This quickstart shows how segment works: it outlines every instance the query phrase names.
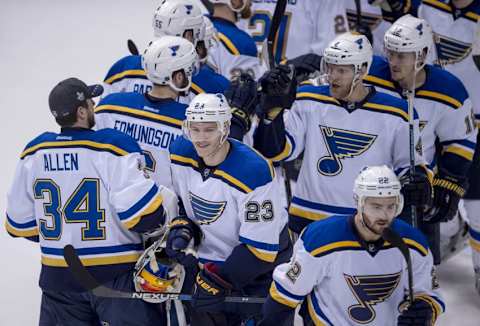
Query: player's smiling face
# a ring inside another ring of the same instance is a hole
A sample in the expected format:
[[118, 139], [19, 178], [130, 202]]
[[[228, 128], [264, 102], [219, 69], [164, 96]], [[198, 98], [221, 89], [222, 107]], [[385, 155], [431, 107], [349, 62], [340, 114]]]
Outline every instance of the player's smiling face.
[[385, 228], [389, 227], [395, 217], [396, 212], [398, 203], [397, 202], [397, 197], [386, 197], [382, 198], [376, 197], [367, 197], [363, 206], [364, 221], [368, 223], [368, 227], [374, 230], [378, 234], [382, 234]]
[[386, 53], [389, 64], [390, 70], [391, 75], [393, 80], [399, 82], [406, 80], [409, 78], [413, 78], [416, 57], [415, 59], [415, 53], [411, 52], [405, 53], [399, 52], [395, 52], [390, 50], [386, 50]]
[[352, 65], [341, 65], [327, 64], [327, 68], [328, 80], [330, 87], [330, 92], [333, 97], [339, 99], [343, 99], [347, 97], [350, 91], [354, 76], [354, 69]]
[[207, 157], [213, 153], [218, 150], [222, 136], [219, 130], [216, 122], [191, 122], [189, 128], [189, 134], [193, 144], [196, 150], [198, 155], [203, 158]]

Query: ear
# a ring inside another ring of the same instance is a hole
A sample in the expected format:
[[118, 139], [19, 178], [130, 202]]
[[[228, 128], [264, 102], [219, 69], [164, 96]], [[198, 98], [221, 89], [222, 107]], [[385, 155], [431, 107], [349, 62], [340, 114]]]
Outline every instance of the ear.
[[77, 109], [77, 121], [80, 120], [86, 119], [88, 115], [88, 109], [84, 106], [79, 106]]

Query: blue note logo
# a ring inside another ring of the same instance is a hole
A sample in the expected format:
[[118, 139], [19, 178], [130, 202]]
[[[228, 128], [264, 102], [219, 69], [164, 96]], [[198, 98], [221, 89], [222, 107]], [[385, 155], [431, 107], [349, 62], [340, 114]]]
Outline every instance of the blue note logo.
[[170, 47], [170, 49], [172, 52], [171, 54], [173, 57], [177, 55], [177, 52], [180, 46], [178, 45]]
[[423, 24], [421, 23], [418, 25], [417, 25], [416, 29], [419, 33], [420, 36], [423, 35]]
[[193, 7], [192, 5], [185, 5], [186, 10], [186, 14], [189, 15], [191, 14]]
[[359, 50], [362, 50], [363, 48], [363, 40], [362, 38], [358, 38], [355, 42], [357, 44], [359, 48]]
[[227, 202], [225, 201], [219, 202], [215, 202], [204, 199], [196, 195], [189, 191], [189, 197], [191, 205], [195, 218], [199, 224], [210, 224], [214, 222], [221, 216], [225, 209]]
[[465, 58], [469, 56], [472, 51], [472, 43], [467, 43], [435, 33], [434, 38], [437, 55], [438, 59], [434, 62], [441, 65], [454, 64], [464, 60]]
[[401, 271], [393, 274], [379, 275], [351, 276], [344, 273], [344, 277], [349, 287], [359, 304], [351, 305], [348, 309], [349, 317], [357, 323], [364, 324], [369, 323], [375, 319], [376, 313], [373, 306], [388, 299], [397, 287], [401, 279]]
[[369, 149], [376, 139], [377, 135], [368, 134], [341, 129], [328, 127], [319, 125], [321, 130], [324, 142], [330, 155], [322, 157], [318, 160], [317, 167], [320, 174], [327, 176], [335, 176], [342, 172], [343, 168], [341, 160], [354, 157], [360, 155]]

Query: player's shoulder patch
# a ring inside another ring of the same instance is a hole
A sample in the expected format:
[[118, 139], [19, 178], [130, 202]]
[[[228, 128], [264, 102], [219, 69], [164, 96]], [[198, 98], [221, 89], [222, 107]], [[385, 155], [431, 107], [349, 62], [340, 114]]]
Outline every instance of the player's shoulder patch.
[[109, 84], [113, 84], [122, 80], [126, 78], [138, 78], [147, 79], [146, 74], [142, 67], [140, 55], [129, 55], [120, 59], [116, 62], [112, 66], [107, 73], [106, 77], [104, 79], [104, 83]]
[[249, 34], [244, 31], [240, 29], [234, 24], [225, 20], [216, 18], [212, 18], [212, 21], [217, 31], [217, 36], [219, 40], [232, 55], [243, 55], [248, 56], [257, 57], [257, 48], [255, 42]]
[[389, 65], [386, 59], [382, 57], [374, 55], [371, 66], [368, 73], [369, 74], [364, 77], [364, 81], [369, 84], [390, 90], [396, 90], [390, 74]]
[[316, 86], [311, 84], [305, 84], [298, 87], [296, 96], [296, 100], [299, 101], [306, 100], [341, 106], [340, 102], [336, 99], [330, 95], [329, 86], [324, 85], [320, 86]]
[[348, 250], [362, 250], [361, 246], [354, 234], [352, 228], [352, 216], [344, 215], [337, 215], [318, 221], [312, 223], [305, 229], [301, 235], [304, 247], [310, 254], [316, 257], [320, 257], [337, 251]]
[[230, 81], [222, 75], [217, 73], [207, 65], [203, 65], [198, 74], [194, 75], [192, 79], [191, 91], [196, 95], [203, 93], [221, 93], [223, 94], [230, 84]]
[[[386, 114], [392, 115], [402, 119], [406, 122], [408, 122], [408, 104], [406, 100], [381, 92], [376, 92], [363, 104], [362, 109], [365, 110]], [[418, 114], [416, 110], [414, 110], [414, 119], [418, 119]]]
[[418, 229], [414, 228], [407, 223], [397, 218], [396, 218], [392, 224], [392, 229], [398, 233], [403, 239], [406, 244], [412, 249], [416, 251], [423, 256], [427, 256], [429, 248], [427, 239]]
[[463, 84], [455, 75], [441, 68], [431, 65], [426, 65], [425, 67], [427, 74], [427, 79], [425, 83], [421, 88], [417, 90], [415, 96], [421, 98], [423, 98], [442, 103], [454, 109], [460, 108], [464, 102], [469, 97], [468, 93]]

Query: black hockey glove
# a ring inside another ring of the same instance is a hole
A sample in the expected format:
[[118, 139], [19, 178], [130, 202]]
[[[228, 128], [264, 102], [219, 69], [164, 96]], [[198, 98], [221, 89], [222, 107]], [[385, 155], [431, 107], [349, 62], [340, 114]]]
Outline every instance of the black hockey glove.
[[295, 70], [297, 83], [300, 83], [308, 79], [310, 75], [320, 71], [320, 67], [322, 56], [312, 53], [308, 53], [287, 61], [287, 64], [294, 66]]
[[233, 79], [229, 88], [225, 91], [225, 95], [232, 109], [232, 123], [236, 123], [243, 129], [244, 133], [248, 132], [251, 126], [251, 115], [255, 114], [255, 109], [258, 102], [257, 82], [249, 75], [251, 74], [243, 73], [241, 75]]
[[433, 223], [450, 221], [455, 215], [458, 209], [458, 204], [460, 200], [464, 195], [468, 184], [466, 176], [458, 176], [448, 173], [445, 169], [440, 169], [439, 173], [435, 177], [433, 181], [434, 194], [434, 198], [432, 207], [428, 214], [424, 218], [424, 220]]
[[404, 197], [404, 207], [409, 210], [412, 205], [416, 206], [418, 210], [424, 211], [432, 206], [432, 186], [429, 180], [425, 170], [419, 167], [415, 167], [413, 178], [410, 177], [410, 173], [408, 172], [401, 177], [400, 180], [402, 187], [401, 191]]
[[194, 246], [198, 246], [202, 238], [202, 232], [199, 226], [185, 216], [180, 216], [173, 219], [169, 226], [169, 231], [165, 251], [168, 256], [174, 259], [183, 265], [187, 266], [196, 263], [196, 259], [190, 254], [186, 254], [185, 252], [193, 239], [194, 243]]
[[423, 300], [417, 299], [409, 307], [400, 314], [397, 320], [397, 326], [428, 326], [433, 324], [433, 311], [431, 306]]
[[213, 312], [219, 312], [223, 310], [225, 298], [227, 296], [231, 293], [232, 285], [221, 277], [218, 273], [219, 267], [213, 263], [209, 262], [204, 265], [202, 270], [197, 274], [194, 287], [191, 304], [194, 309], [198, 311]]
[[267, 72], [260, 78], [259, 82], [261, 86], [260, 101], [260, 111], [269, 118], [271, 118], [272, 109], [276, 109], [278, 114], [278, 109], [289, 109], [295, 100], [297, 84], [295, 76], [295, 70], [293, 66], [283, 65], [279, 65]]

